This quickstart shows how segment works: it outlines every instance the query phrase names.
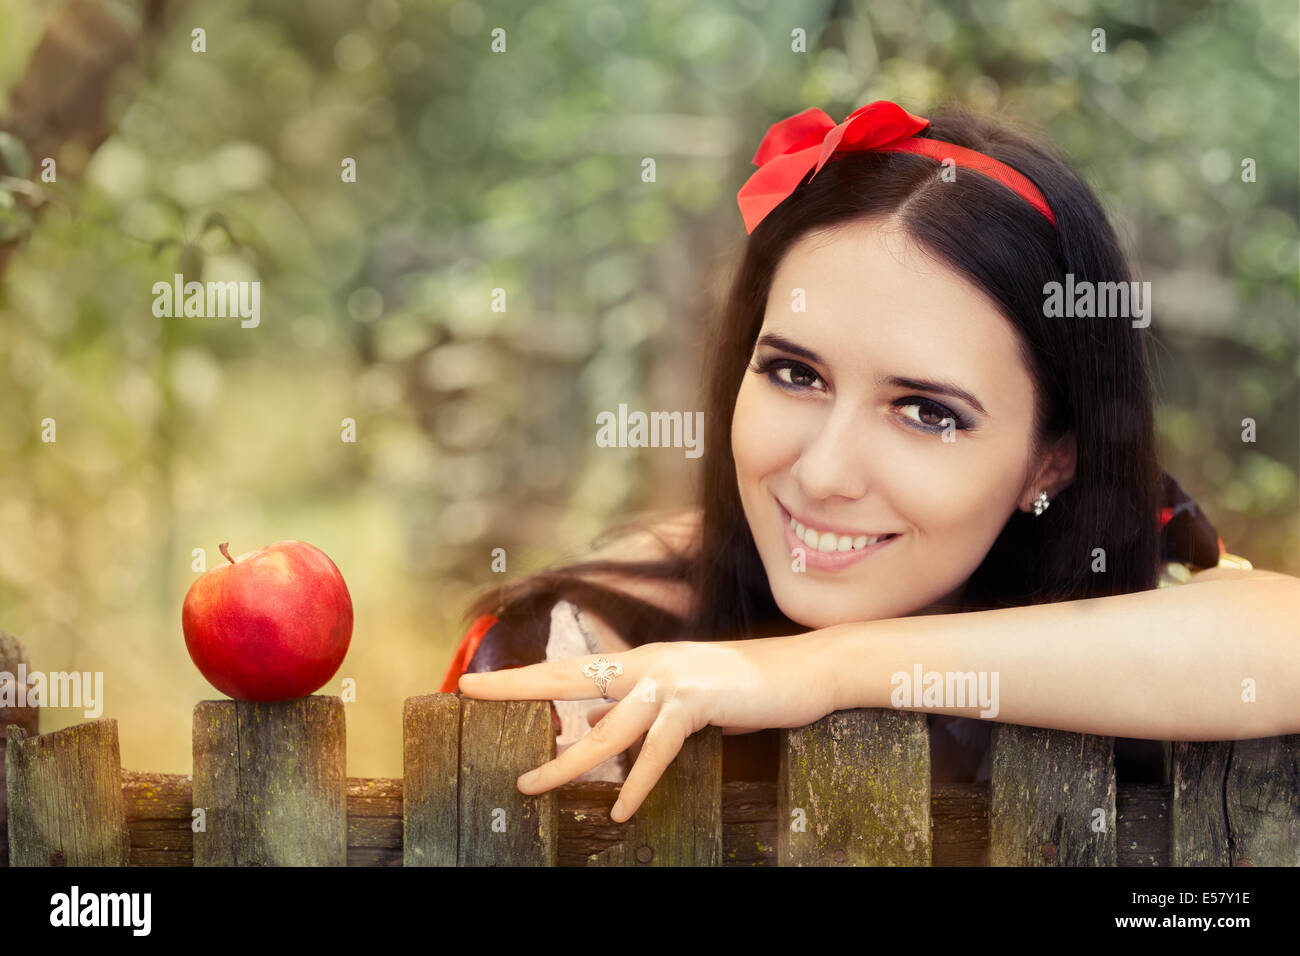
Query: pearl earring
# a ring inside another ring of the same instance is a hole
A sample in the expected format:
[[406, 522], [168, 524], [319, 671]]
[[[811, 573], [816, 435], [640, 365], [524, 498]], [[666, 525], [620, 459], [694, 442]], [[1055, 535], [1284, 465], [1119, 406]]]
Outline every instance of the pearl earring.
[[1046, 491], [1040, 491], [1033, 503], [1034, 512], [1035, 516], [1041, 516], [1045, 510], [1049, 507], [1050, 502], [1047, 495]]

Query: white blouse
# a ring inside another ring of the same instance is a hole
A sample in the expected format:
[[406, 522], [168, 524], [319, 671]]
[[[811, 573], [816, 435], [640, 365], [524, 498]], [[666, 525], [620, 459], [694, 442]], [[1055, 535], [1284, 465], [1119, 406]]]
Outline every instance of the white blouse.
[[[601, 653], [594, 635], [582, 619], [580, 609], [571, 602], [562, 599], [552, 608], [549, 637], [546, 649], [546, 661], [574, 658]], [[610, 701], [599, 696], [583, 700], [557, 700], [553, 702], [561, 723], [561, 732], [557, 738], [557, 757], [590, 731], [586, 713], [592, 707]], [[600, 780], [622, 783], [626, 776], [626, 750], [606, 760], [574, 779], [580, 781]], [[592, 689], [597, 690], [593, 680]]]

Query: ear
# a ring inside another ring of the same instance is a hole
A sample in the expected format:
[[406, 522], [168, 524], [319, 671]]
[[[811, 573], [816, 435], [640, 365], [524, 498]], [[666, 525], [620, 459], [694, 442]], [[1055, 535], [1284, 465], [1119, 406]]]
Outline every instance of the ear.
[[1023, 491], [1019, 505], [1021, 511], [1032, 512], [1034, 500], [1040, 492], [1046, 491], [1049, 499], [1053, 499], [1072, 482], [1076, 470], [1077, 452], [1075, 437], [1072, 431], [1055, 442], [1043, 456], [1030, 481]]

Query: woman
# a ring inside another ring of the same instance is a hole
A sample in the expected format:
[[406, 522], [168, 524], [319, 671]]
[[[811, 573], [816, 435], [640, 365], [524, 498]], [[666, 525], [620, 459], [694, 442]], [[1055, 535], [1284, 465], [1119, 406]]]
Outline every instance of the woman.
[[[537, 575], [483, 595], [442, 689], [484, 699], [553, 699], [563, 710], [558, 758], [519, 779], [522, 792], [539, 793], [581, 776], [624, 779], [623, 753], [645, 735], [611, 816], [622, 821], [636, 810], [689, 735], [709, 724], [750, 737], [729, 738], [723, 773], [730, 778], [772, 772], [772, 728], [804, 726], [839, 708], [899, 706], [930, 713], [936, 779], [987, 779], [988, 720], [1112, 736], [1137, 749], [1151, 741], [1248, 738], [1300, 732], [1300, 644], [1294, 614], [1300, 607], [1300, 581], [1228, 555], [1213, 528], [1157, 461], [1144, 324], [1127, 314], [1065, 319], [1046, 306], [1052, 282], [1100, 290], [1131, 281], [1129, 266], [1094, 194], [1055, 151], [989, 118], [952, 110], [931, 121], [878, 101], [835, 123], [815, 109], [773, 125], [753, 161], [760, 167], [738, 196], [751, 238], [709, 347], [704, 469], [699, 508], [638, 535], [622, 535], [595, 560]], [[982, 674], [997, 693], [993, 707], [900, 694], [909, 674]], [[600, 697], [618, 700], [588, 734], [571, 705]], [[1195, 587], [1158, 588], [1188, 577]]]

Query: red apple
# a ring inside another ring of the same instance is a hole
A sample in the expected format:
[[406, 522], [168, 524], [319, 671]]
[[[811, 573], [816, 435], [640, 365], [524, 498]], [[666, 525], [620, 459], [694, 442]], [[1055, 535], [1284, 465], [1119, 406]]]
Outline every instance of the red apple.
[[217, 689], [233, 698], [254, 701], [286, 700], [310, 695], [324, 685], [337, 671], [349, 647], [353, 624], [353, 611], [349, 592], [337, 567], [322, 551], [302, 541], [282, 540], [232, 559], [226, 542], [218, 547], [229, 563], [210, 570], [194, 581], [183, 604], [182, 621], [187, 650], [198, 669]]

